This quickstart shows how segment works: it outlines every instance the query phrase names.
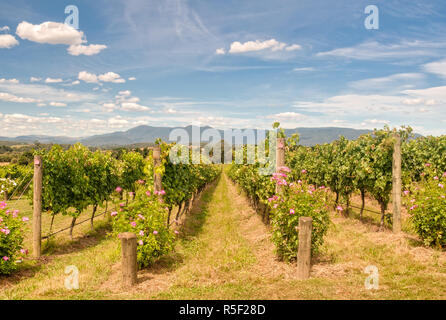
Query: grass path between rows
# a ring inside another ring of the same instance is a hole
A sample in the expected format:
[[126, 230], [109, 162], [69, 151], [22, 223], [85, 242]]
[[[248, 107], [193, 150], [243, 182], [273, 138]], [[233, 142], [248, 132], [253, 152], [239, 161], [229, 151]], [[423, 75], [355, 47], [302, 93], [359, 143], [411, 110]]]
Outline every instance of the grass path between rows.
[[[250, 208], [247, 200], [224, 174], [215, 183], [210, 185], [195, 204], [191, 214], [187, 216], [174, 252], [163, 258], [152, 267], [138, 271], [138, 284], [130, 289], [121, 288], [121, 274], [119, 241], [105, 236], [106, 222], [100, 222], [97, 232], [91, 234], [91, 244], [68, 252], [51, 255], [46, 262], [29, 268], [18, 275], [7, 279], [0, 279], [0, 299], [446, 299], [446, 253], [421, 246], [406, 235], [393, 235], [390, 231], [376, 232], [375, 226], [354, 219], [337, 217], [333, 212], [332, 220], [321, 255], [314, 258], [310, 280], [300, 281], [295, 278], [296, 265], [278, 261], [275, 254], [268, 227], [263, 224], [260, 217]], [[74, 265], [79, 269], [80, 289], [69, 291], [64, 287], [64, 268], [69, 265]], [[376, 265], [379, 271], [379, 290], [366, 290], [363, 283], [368, 275], [363, 272], [367, 265]]]

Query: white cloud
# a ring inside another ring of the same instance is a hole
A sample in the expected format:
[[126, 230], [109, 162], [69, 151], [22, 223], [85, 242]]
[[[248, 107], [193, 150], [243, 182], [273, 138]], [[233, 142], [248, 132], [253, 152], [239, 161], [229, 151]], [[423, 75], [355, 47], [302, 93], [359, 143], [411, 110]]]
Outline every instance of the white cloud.
[[19, 82], [19, 80], [18, 80], [14, 78], [15, 79], [0, 79], [0, 83], [5, 83], [18, 84]]
[[81, 55], [85, 55], [89, 56], [94, 55], [99, 53], [103, 50], [107, 48], [107, 46], [105, 45], [91, 44], [89, 45], [71, 45], [68, 49], [68, 53], [71, 55], [77, 56]]
[[80, 71], [78, 75], [78, 79], [88, 83], [97, 83], [98, 81], [98, 79], [96, 75], [88, 72], [86, 71]]
[[42, 80], [42, 78], [35, 77], [31, 77], [30, 80], [30, 82], [38, 82]]
[[78, 80], [76, 80], [71, 83], [72, 85], [76, 85], [80, 84], [80, 81]]
[[98, 79], [101, 81], [106, 82], [121, 83], [125, 83], [125, 79], [122, 79], [119, 74], [117, 74], [113, 72], [109, 72], [98, 76]]
[[286, 43], [279, 42], [275, 39], [271, 39], [269, 40], [262, 41], [258, 40], [252, 41], [248, 41], [244, 43], [241, 43], [237, 41], [232, 43], [230, 47], [229, 53], [233, 54], [238, 53], [243, 53], [247, 52], [258, 51], [267, 49], [271, 49], [273, 51], [283, 50], [286, 45]]
[[19, 24], [17, 28], [16, 33], [20, 38], [35, 42], [41, 43], [56, 44], [75, 45], [79, 45], [86, 42], [83, 32], [79, 31], [68, 25], [63, 23], [53, 22], [48, 21], [43, 23], [39, 25], [34, 25], [25, 21], [24, 21]]
[[22, 103], [34, 103], [39, 101], [36, 99], [31, 98], [19, 97], [10, 93], [0, 92], [0, 100], [11, 102]]
[[59, 78], [53, 79], [55, 78], [48, 78], [50, 77], [46, 78], [45, 83], [58, 83], [63, 82], [63, 80]]
[[284, 113], [279, 113], [271, 115], [266, 116], [266, 118], [270, 119], [279, 120], [303, 120], [306, 116], [302, 114], [294, 112], [282, 112]]
[[131, 91], [127, 90], [123, 91], [119, 91], [118, 94], [121, 96], [129, 96], [131, 95]]
[[106, 45], [94, 44], [86, 45], [87, 41], [82, 31], [79, 31], [64, 23], [47, 21], [39, 25], [34, 25], [23, 20], [17, 27], [16, 33], [20, 38], [39, 43], [44, 43], [56, 45], [57, 44], [63, 44], [69, 46], [67, 50], [69, 54], [75, 56], [84, 55], [88, 56], [98, 54], [107, 47]]
[[4, 35], [0, 35], [0, 48], [5, 48], [9, 49], [19, 44], [15, 37], [9, 34], [2, 34]]
[[133, 81], [136, 80], [136, 77], [129, 77], [128, 79], [129, 81]]
[[418, 105], [422, 103], [423, 103], [423, 99], [417, 98], [413, 99], [403, 99], [402, 102], [403, 104], [408, 105]]
[[128, 111], [146, 111], [150, 109], [151, 108], [145, 107], [147, 106], [142, 106], [136, 103], [130, 102], [123, 102], [121, 105], [121, 110]]
[[435, 74], [444, 78], [446, 78], [446, 59], [443, 60], [434, 62], [433, 62], [426, 64], [423, 66], [426, 71], [431, 73]]
[[66, 103], [56, 102], [50, 102], [50, 106], [59, 107], [66, 107], [67, 105]]
[[10, 30], [9, 26], [5, 26], [0, 28], [0, 32], [5, 31], [9, 31]]
[[[39, 107], [43, 107], [47, 105], [44, 103], [38, 103], [37, 106]], [[43, 115], [49, 115], [47, 114], [40, 114]]]
[[435, 42], [420, 41], [401, 41], [400, 43], [388, 44], [382, 44], [376, 41], [372, 41], [364, 42], [355, 46], [335, 49], [330, 51], [320, 52], [315, 56], [323, 57], [327, 56], [340, 57], [361, 60], [375, 60], [398, 59], [418, 57], [441, 56], [446, 46], [446, 42], [439, 41]]
[[299, 68], [295, 68], [292, 70], [296, 72], [303, 71], [312, 71], [316, 70], [312, 67], [303, 67]]
[[301, 50], [302, 48], [301, 46], [297, 44], [294, 44], [285, 48], [286, 51], [292, 51]]
[[226, 52], [224, 48], [219, 48], [217, 49], [216, 49], [215, 53], [218, 55], [224, 55]]
[[390, 89], [394, 91], [397, 89], [401, 89], [414, 86], [414, 84], [418, 83], [424, 79], [424, 75], [420, 73], [400, 73], [384, 77], [372, 78], [355, 81], [349, 83], [350, 87], [361, 90], [368, 90], [366, 91], [381, 89]]

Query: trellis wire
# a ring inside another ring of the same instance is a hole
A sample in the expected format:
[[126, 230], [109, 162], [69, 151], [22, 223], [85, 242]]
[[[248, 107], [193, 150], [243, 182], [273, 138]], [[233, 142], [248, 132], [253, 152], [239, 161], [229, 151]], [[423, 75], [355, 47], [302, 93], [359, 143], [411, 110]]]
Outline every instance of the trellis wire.
[[[43, 240], [51, 237], [57, 234], [67, 230], [71, 228], [71, 226], [65, 228], [52, 233], [48, 235], [42, 237], [41, 239]], [[91, 218], [89, 218], [75, 224], [74, 225], [73, 227], [81, 224], [91, 220]], [[96, 218], [101, 216], [111, 211], [105, 211], [97, 215], [92, 219], [94, 220]]]

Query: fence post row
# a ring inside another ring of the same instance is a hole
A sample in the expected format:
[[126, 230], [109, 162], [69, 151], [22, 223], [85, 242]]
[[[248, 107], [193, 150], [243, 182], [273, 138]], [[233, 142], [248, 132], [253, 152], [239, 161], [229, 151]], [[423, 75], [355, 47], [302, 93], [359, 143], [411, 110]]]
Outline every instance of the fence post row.
[[118, 235], [121, 240], [122, 260], [122, 278], [124, 286], [134, 286], [137, 282], [137, 238], [135, 234], [130, 232], [126, 232]]
[[42, 160], [40, 156], [34, 156], [34, 165], [33, 198], [33, 219], [32, 223], [33, 235], [33, 254], [35, 258], [40, 258], [41, 254], [41, 221], [42, 199], [42, 181], [43, 175]]
[[[280, 172], [279, 168], [285, 166], [285, 138], [277, 138], [276, 149], [276, 173]], [[276, 184], [276, 193], [281, 193], [282, 189], [282, 188], [283, 187], [278, 184]]]
[[393, 213], [393, 232], [397, 233], [401, 232], [401, 191], [402, 187], [401, 170], [401, 139], [399, 134], [395, 132], [394, 136], [395, 142], [394, 147], [392, 167], [392, 173], [393, 177], [392, 186], [392, 191]]
[[297, 278], [300, 280], [308, 279], [310, 275], [311, 261], [311, 249], [312, 227], [312, 217], [299, 217], [299, 239], [297, 259]]
[[157, 167], [161, 164], [161, 158], [160, 160], [161, 153], [160, 146], [158, 145], [153, 148], [154, 172], [154, 189], [155, 191], [159, 191], [162, 190], [162, 178], [160, 174], [156, 172]]

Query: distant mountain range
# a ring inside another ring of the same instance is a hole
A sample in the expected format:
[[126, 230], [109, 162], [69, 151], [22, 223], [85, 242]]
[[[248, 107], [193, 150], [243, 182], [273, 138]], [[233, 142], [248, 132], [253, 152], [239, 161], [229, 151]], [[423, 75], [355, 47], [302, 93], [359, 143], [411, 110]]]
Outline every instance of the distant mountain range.
[[[14, 138], [0, 137], [0, 141], [17, 142], [33, 143], [37, 141], [41, 143], [68, 144], [72, 144], [78, 142], [88, 146], [123, 146], [141, 143], [153, 143], [158, 137], [165, 141], [169, 141], [169, 135], [172, 130], [177, 129], [185, 129], [191, 138], [193, 129], [198, 129], [198, 127], [189, 126], [185, 127], [156, 127], [143, 125], [124, 131], [120, 131], [106, 134], [98, 135], [82, 138], [73, 138], [61, 136], [49, 136], [37, 135], [19, 136]], [[290, 136], [295, 133], [300, 134], [300, 144], [308, 146], [330, 142], [337, 139], [341, 136], [351, 140], [356, 139], [361, 135], [371, 132], [370, 130], [360, 130], [348, 128], [332, 127], [324, 127], [320, 128], [305, 128], [285, 129], [286, 136]], [[200, 127], [201, 132], [212, 127]], [[223, 138], [224, 130], [218, 130]], [[254, 130], [254, 131], [257, 136], [257, 130]]]

